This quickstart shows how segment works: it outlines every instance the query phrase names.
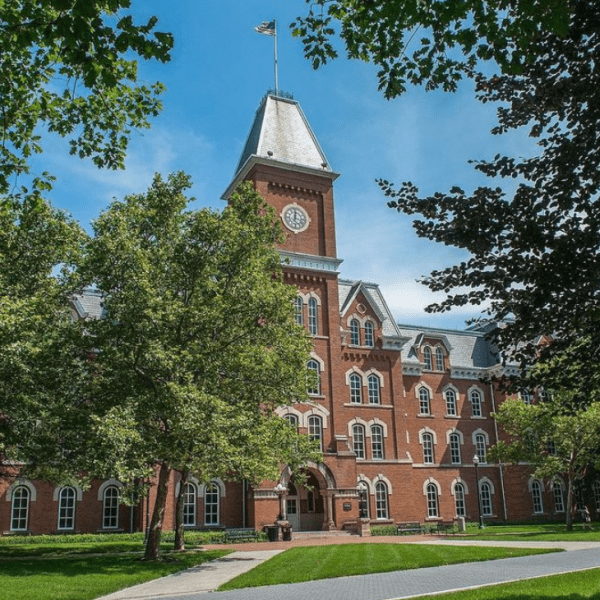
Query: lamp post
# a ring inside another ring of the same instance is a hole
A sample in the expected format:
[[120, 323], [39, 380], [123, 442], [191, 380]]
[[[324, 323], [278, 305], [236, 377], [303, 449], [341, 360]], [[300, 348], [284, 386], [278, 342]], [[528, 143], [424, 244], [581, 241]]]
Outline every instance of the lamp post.
[[477, 493], [478, 507], [479, 523], [478, 527], [481, 529], [484, 528], [482, 513], [481, 498], [478, 471], [479, 459], [478, 455], [473, 456], [473, 461], [475, 468], [476, 479]]
[[275, 486], [274, 490], [278, 496], [279, 500], [279, 512], [278, 521], [285, 521], [287, 518], [283, 499], [284, 495], [287, 491], [287, 487], [280, 483]]

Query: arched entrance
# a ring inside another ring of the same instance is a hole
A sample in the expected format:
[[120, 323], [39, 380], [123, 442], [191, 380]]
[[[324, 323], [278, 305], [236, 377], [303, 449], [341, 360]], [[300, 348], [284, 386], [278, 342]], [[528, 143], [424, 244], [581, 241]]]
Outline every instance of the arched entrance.
[[307, 466], [302, 470], [307, 480], [298, 483], [287, 468], [282, 475], [282, 481], [288, 490], [285, 498], [287, 519], [290, 523], [294, 531], [318, 531], [331, 529], [334, 521], [332, 510], [332, 498], [334, 491], [334, 485], [333, 478], [328, 469], [321, 465]]

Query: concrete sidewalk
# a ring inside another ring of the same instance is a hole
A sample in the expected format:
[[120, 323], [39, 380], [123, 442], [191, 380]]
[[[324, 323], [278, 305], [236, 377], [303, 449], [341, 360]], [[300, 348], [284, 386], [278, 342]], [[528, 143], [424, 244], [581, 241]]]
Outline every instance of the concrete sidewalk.
[[[600, 567], [600, 543], [574, 542], [473, 542], [447, 538], [443, 539], [414, 541], [404, 543], [425, 543], [451, 545], [490, 545], [512, 547], [563, 548], [568, 552], [497, 560], [491, 562], [471, 563], [396, 572], [347, 577], [295, 584], [289, 584], [224, 592], [214, 592], [210, 597], [214, 600], [284, 600], [304, 600], [311, 597], [319, 597], [331, 600], [387, 600], [409, 598], [416, 596], [451, 591]], [[239, 551], [213, 562], [105, 596], [101, 600], [204, 600], [206, 593], [214, 590], [223, 583], [263, 562], [287, 548], [279, 548], [272, 550], [257, 550]]]

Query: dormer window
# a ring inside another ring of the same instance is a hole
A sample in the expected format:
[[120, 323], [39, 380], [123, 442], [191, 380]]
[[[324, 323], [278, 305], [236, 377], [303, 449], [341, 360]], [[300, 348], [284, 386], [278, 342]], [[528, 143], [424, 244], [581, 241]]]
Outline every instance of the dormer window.
[[438, 371], [443, 371], [444, 369], [444, 357], [442, 348], [438, 346], [436, 349], [435, 358], [435, 363], [437, 372]]
[[374, 347], [374, 327], [372, 322], [366, 320], [364, 328], [364, 340], [365, 346], [370, 347]]
[[423, 351], [423, 358], [425, 365], [425, 369], [428, 370], [432, 370], [432, 355], [431, 350], [429, 347], [425, 347]]

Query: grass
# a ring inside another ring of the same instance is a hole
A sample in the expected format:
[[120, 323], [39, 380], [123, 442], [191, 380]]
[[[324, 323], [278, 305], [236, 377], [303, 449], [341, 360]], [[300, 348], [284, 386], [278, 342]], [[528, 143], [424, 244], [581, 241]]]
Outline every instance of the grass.
[[484, 529], [478, 529], [476, 524], [470, 522], [467, 526], [467, 534], [466, 539], [489, 540], [538, 541], [593, 541], [600, 542], [600, 527], [595, 522], [592, 529], [584, 529], [582, 524], [574, 524], [573, 532], [567, 532], [565, 524], [557, 523], [498, 525], [492, 524], [486, 525]]
[[465, 591], [436, 595], [435, 600], [596, 600], [600, 599], [600, 569], [596, 569], [579, 572], [552, 576], [505, 584], [491, 586]]
[[167, 575], [207, 562], [228, 554], [230, 550], [217, 550], [209, 551], [189, 550], [183, 553], [163, 552], [163, 560], [156, 562], [147, 562], [140, 560], [142, 547], [138, 540], [119, 540], [117, 536], [112, 536], [112, 541], [77, 543], [47, 543], [1, 544], [2, 558], [0, 565], [0, 600], [90, 600], [115, 591]]
[[296, 547], [277, 555], [248, 572], [233, 579], [220, 587], [218, 591], [285, 583], [293, 583], [344, 576], [387, 572], [391, 571], [496, 559], [521, 556], [540, 553], [540, 551], [520, 548], [456, 547], [410, 544], [346, 544], [308, 547]]

